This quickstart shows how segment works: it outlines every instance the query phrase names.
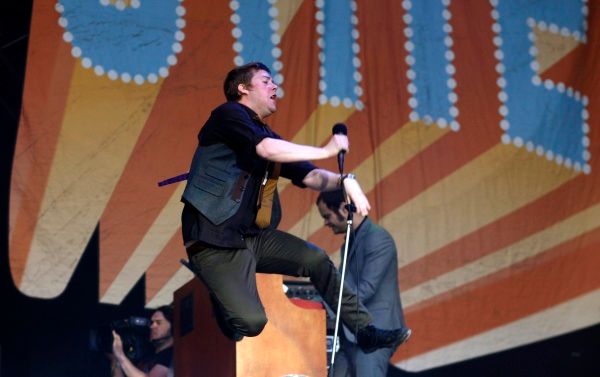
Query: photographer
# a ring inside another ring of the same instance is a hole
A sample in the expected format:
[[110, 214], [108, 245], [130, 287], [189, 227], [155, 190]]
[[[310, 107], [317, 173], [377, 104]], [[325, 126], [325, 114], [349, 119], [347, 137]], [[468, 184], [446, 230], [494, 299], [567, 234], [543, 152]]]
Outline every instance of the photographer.
[[171, 306], [162, 306], [155, 310], [151, 316], [150, 333], [150, 341], [154, 347], [154, 354], [141, 360], [140, 362], [134, 364], [126, 355], [123, 349], [123, 343], [121, 338], [113, 329], [113, 343], [112, 364], [111, 369], [113, 377], [136, 377], [140, 376], [159, 377], [169, 377], [173, 376], [172, 364], [173, 352], [173, 338], [172, 334], [173, 312]]

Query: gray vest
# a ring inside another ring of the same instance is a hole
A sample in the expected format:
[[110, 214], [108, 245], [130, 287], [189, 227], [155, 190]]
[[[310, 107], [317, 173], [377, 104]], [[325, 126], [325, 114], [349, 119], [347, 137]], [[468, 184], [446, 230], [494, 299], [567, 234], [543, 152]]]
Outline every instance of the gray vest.
[[187, 184], [182, 197], [198, 210], [215, 225], [219, 225], [235, 214], [238, 210], [251, 173], [241, 170], [236, 163], [236, 154], [224, 144], [216, 144], [209, 146], [199, 146], [194, 155], [190, 169]]

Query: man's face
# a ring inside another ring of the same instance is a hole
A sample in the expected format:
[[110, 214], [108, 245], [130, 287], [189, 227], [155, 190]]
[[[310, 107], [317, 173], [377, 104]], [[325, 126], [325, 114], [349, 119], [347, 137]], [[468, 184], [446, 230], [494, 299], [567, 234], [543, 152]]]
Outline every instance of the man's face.
[[162, 312], [158, 311], [153, 314], [151, 318], [150, 333], [150, 340], [153, 341], [160, 340], [171, 336], [171, 325], [164, 316]]
[[269, 73], [263, 70], [259, 70], [254, 73], [250, 86], [239, 85], [238, 90], [243, 93], [241, 102], [256, 112], [262, 120], [272, 114], [276, 111], [276, 94], [277, 86], [273, 81]]
[[340, 206], [341, 208], [336, 211], [331, 210], [323, 201], [319, 201], [317, 205], [319, 212], [324, 220], [324, 225], [332, 229], [334, 234], [340, 234], [345, 232], [347, 224], [346, 219], [342, 212], [346, 210], [342, 208], [344, 204], [343, 202]]

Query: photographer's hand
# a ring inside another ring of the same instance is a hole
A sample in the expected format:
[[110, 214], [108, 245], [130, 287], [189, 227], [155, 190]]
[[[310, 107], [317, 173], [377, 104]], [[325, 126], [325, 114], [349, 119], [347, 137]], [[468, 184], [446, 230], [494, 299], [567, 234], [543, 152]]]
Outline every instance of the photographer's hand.
[[124, 354], [122, 341], [120, 336], [113, 330], [112, 332], [113, 336], [113, 347], [112, 345], [113, 351], [113, 355], [118, 359], [116, 360], [121, 361], [124, 357], [126, 360], [126, 355]]
[[[169, 369], [162, 365], [155, 365], [148, 374], [145, 373], [136, 367], [127, 357], [124, 353], [122, 339], [113, 329], [113, 354], [117, 361], [120, 367], [113, 368], [113, 377], [125, 377], [123, 376], [132, 377], [165, 377], [168, 375]], [[115, 369], [119, 371], [115, 373]]]
[[[114, 330], [112, 331], [113, 335], [113, 354], [121, 368], [113, 368], [113, 377], [127, 376], [130, 377], [137, 377], [148, 376], [140, 370], [129, 360], [125, 354], [123, 349], [123, 345], [121, 337]], [[115, 369], [119, 371], [115, 374]]]

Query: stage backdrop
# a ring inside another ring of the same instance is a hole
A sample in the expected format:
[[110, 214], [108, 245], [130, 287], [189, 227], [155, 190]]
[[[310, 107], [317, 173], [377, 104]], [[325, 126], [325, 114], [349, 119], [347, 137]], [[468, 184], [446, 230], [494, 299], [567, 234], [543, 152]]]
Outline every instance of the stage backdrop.
[[[268, 122], [283, 136], [299, 143], [322, 144], [329, 138], [334, 122], [347, 123], [351, 146], [345, 166], [356, 174], [373, 205], [372, 217], [391, 232], [398, 245], [400, 286], [408, 324], [414, 331], [413, 339], [394, 354], [393, 363], [414, 372], [492, 353], [600, 323], [600, 73], [600, 2], [580, 0], [374, 0], [246, 0], [242, 1], [112, 0], [35, 0], [33, 11], [23, 104], [12, 173], [10, 205], [10, 266], [13, 280], [20, 291], [31, 297], [53, 299], [64, 291], [97, 225], [100, 237], [100, 302], [119, 304], [139, 279], [145, 276], [149, 308], [171, 301], [172, 292], [193, 276], [177, 262], [184, 254], [180, 234], [180, 198], [185, 182], [158, 188], [157, 181], [186, 172], [196, 144], [196, 134], [213, 107], [223, 102], [222, 79], [231, 67], [255, 60], [266, 62], [280, 86], [279, 110]], [[314, 205], [315, 194], [281, 181], [280, 189], [284, 210], [282, 228], [336, 253], [342, 241], [324, 228]], [[338, 170], [333, 159], [322, 166]]]

